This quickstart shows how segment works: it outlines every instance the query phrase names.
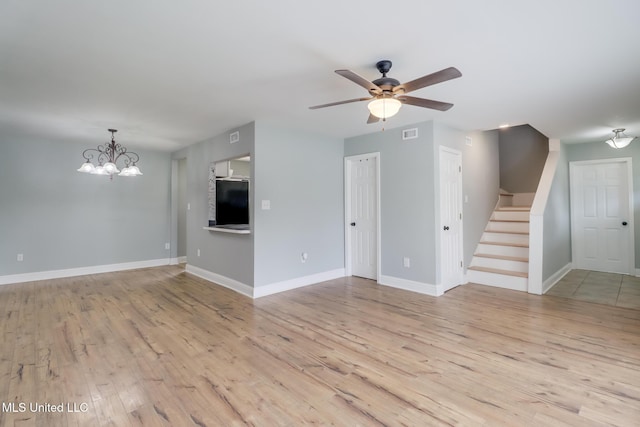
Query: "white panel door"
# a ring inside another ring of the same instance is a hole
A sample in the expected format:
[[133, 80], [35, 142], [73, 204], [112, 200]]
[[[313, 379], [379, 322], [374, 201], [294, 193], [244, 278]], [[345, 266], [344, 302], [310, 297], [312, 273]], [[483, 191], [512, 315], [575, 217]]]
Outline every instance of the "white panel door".
[[445, 291], [462, 283], [463, 269], [462, 265], [463, 255], [462, 232], [462, 186], [461, 153], [444, 147], [440, 147], [439, 165], [440, 169], [440, 212], [441, 282]]
[[349, 221], [351, 248], [351, 269], [352, 275], [377, 280], [377, 160], [375, 156], [350, 159], [350, 201], [350, 216]]
[[599, 271], [629, 274], [634, 264], [633, 233], [633, 217], [630, 205], [629, 163], [624, 160], [596, 162], [572, 162], [570, 166], [573, 260], [575, 268]]

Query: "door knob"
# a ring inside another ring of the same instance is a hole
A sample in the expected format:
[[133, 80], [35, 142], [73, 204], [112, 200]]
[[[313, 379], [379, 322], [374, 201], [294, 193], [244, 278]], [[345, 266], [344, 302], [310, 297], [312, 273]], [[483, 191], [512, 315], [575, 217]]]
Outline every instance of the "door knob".
[[628, 222], [627, 224], [627, 221], [623, 221], [622, 224], [623, 226], [627, 226]]
[[356, 223], [355, 222], [351, 222], [350, 225], [352, 226], [356, 226]]
[[449, 230], [449, 226], [444, 226], [444, 230], [447, 231]]

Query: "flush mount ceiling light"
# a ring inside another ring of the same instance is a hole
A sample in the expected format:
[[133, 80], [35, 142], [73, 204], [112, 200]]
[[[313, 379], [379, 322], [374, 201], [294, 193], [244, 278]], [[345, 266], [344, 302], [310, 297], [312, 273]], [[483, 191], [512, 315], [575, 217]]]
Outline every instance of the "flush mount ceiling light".
[[[87, 173], [98, 175], [107, 175], [112, 178], [115, 173], [121, 176], [135, 176], [142, 175], [141, 170], [135, 165], [139, 160], [138, 154], [127, 150], [124, 146], [115, 142], [114, 135], [117, 129], [107, 129], [112, 134], [110, 142], [106, 145], [100, 145], [95, 149], [86, 149], [82, 155], [86, 160], [77, 171]], [[122, 170], [118, 170], [117, 163], [119, 159], [123, 159], [124, 167]], [[94, 157], [94, 153], [98, 164], [96, 167], [91, 161]]]
[[613, 129], [614, 136], [606, 141], [605, 141], [610, 147], [618, 149], [623, 148], [629, 145], [637, 137], [629, 137], [624, 134], [624, 128]]
[[394, 98], [388, 97], [381, 97], [372, 101], [368, 104], [368, 108], [371, 114], [376, 117], [384, 120], [397, 114], [402, 104], [399, 100]]

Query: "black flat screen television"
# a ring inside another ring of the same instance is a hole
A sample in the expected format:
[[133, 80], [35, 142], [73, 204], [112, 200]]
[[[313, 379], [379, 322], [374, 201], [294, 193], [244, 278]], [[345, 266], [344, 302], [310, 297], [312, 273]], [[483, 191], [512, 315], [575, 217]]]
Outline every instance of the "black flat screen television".
[[220, 226], [238, 224], [249, 224], [249, 181], [227, 180], [216, 180], [216, 226]]

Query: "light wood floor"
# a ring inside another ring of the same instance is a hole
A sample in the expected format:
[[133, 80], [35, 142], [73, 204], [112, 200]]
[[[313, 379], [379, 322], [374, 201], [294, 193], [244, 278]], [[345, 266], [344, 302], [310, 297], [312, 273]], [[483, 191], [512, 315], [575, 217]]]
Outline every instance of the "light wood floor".
[[[640, 311], [473, 285], [457, 287], [438, 299], [376, 285], [372, 281], [350, 278], [331, 281], [254, 301], [185, 273], [175, 266], [4, 286], [0, 287], [0, 393], [2, 426], [130, 425], [213, 426], [389, 425], [536, 426], [637, 426], [640, 422]], [[63, 403], [63, 413], [45, 409]], [[40, 411], [28, 408], [34, 403], [44, 405]]]

